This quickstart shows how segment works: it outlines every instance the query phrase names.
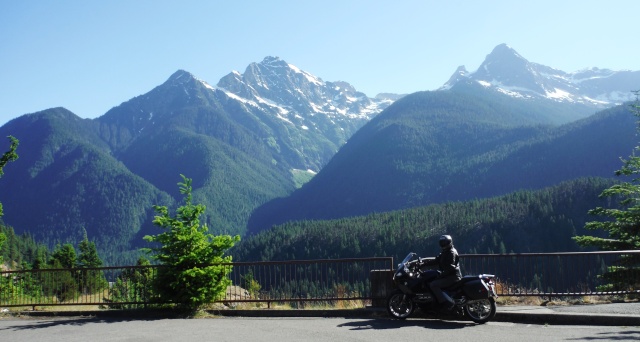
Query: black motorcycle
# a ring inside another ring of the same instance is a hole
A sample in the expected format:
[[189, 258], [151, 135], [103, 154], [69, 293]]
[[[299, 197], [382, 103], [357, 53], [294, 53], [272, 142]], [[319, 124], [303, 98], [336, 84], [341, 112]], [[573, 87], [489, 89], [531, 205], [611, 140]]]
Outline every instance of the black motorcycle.
[[440, 306], [430, 288], [429, 283], [437, 278], [439, 272], [424, 264], [427, 258], [420, 258], [414, 253], [409, 253], [399, 265], [394, 274], [393, 281], [397, 289], [387, 297], [387, 311], [393, 318], [404, 319], [410, 316], [417, 306], [426, 313], [434, 313], [438, 315], [449, 314], [468, 317], [473, 321], [480, 324], [485, 323], [492, 319], [496, 313], [496, 301], [497, 295], [495, 290], [494, 275], [484, 274], [473, 276], [465, 276], [459, 281], [453, 285], [443, 289], [455, 302], [453, 309], [447, 310]]

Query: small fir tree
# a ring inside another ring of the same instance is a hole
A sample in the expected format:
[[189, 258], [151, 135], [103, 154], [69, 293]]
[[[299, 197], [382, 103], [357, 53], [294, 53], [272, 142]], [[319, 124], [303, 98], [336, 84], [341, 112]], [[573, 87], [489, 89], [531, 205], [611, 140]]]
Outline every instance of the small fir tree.
[[80, 254], [77, 259], [77, 267], [84, 268], [95, 268], [103, 266], [103, 262], [99, 256], [97, 250], [95, 243], [89, 241], [87, 236], [85, 232], [84, 239], [79, 243], [78, 247]]
[[[591, 230], [601, 230], [608, 233], [608, 237], [604, 238], [592, 236], [577, 236], [573, 238], [579, 245], [596, 247], [602, 250], [640, 250], [640, 156], [635, 154], [640, 150], [640, 146], [636, 146], [628, 160], [623, 160], [623, 167], [614, 173], [618, 176], [625, 176], [628, 181], [618, 183], [603, 191], [600, 196], [619, 199], [619, 208], [608, 208], [598, 207], [589, 211], [589, 214], [607, 217], [604, 221], [594, 221], [586, 223], [585, 228]], [[608, 267], [607, 271], [601, 276], [607, 283], [597, 289], [602, 291], [623, 290], [640, 284], [640, 255], [623, 255], [616, 265]], [[640, 118], [640, 106], [638, 100], [638, 91], [635, 91], [636, 102], [631, 105], [633, 114]]]
[[[84, 239], [79, 243], [78, 248], [80, 253], [76, 261], [76, 266], [80, 269], [78, 272], [78, 283], [80, 284], [82, 293], [95, 293], [107, 287], [107, 282], [101, 270], [91, 269], [100, 267], [104, 264], [99, 256], [95, 243], [89, 241], [85, 230]], [[83, 270], [83, 268], [91, 268], [88, 270]]]
[[153, 287], [161, 302], [172, 302], [180, 306], [196, 309], [205, 304], [215, 301], [225, 291], [230, 282], [228, 275], [231, 271], [231, 266], [219, 264], [231, 262], [231, 256], [224, 256], [225, 252], [235, 244], [241, 237], [225, 235], [215, 236], [208, 233], [208, 226], [200, 224], [199, 217], [206, 209], [204, 205], [197, 205], [192, 203], [192, 180], [182, 175], [183, 182], [178, 183], [181, 192], [185, 197], [185, 204], [177, 208], [175, 217], [170, 216], [168, 207], [155, 205], [154, 209], [158, 214], [152, 222], [166, 231], [154, 236], [144, 236], [146, 241], [159, 244], [159, 247], [145, 249], [152, 257], [166, 267], [161, 267], [155, 280]]
[[59, 302], [63, 302], [77, 298], [79, 293], [77, 279], [74, 268], [77, 258], [74, 246], [68, 243], [61, 246], [57, 245], [48, 263], [51, 269], [66, 269], [64, 270], [56, 271], [55, 276], [54, 274], [55, 279], [42, 279], [44, 294], [56, 296]]

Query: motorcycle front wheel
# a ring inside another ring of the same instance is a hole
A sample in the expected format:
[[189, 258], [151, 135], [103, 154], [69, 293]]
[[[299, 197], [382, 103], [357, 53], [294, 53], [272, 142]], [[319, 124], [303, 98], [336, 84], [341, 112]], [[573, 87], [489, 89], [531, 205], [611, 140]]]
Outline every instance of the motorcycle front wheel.
[[474, 301], [470, 304], [465, 305], [465, 314], [473, 321], [478, 324], [482, 324], [487, 322], [495, 316], [497, 310], [495, 301], [494, 297], [482, 300]]
[[412, 300], [402, 292], [398, 290], [394, 292], [388, 297], [387, 302], [387, 310], [390, 315], [394, 318], [399, 319], [405, 319], [410, 316], [414, 309], [414, 304]]

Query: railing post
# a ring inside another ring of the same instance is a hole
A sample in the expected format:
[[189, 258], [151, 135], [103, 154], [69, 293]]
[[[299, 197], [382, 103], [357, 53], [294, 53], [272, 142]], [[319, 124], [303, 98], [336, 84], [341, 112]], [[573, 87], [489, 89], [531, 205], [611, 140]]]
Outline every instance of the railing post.
[[371, 270], [370, 272], [371, 294], [372, 302], [371, 306], [375, 308], [380, 307], [386, 307], [386, 298], [393, 289], [393, 284], [392, 280], [393, 274], [393, 270]]

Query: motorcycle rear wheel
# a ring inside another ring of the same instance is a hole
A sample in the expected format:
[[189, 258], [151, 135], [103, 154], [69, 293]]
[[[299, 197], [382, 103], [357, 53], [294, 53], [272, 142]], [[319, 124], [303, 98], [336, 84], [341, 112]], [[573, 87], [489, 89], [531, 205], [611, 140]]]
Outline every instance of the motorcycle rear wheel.
[[497, 310], [495, 300], [494, 298], [489, 298], [477, 301], [474, 301], [470, 304], [464, 305], [465, 313], [474, 323], [483, 324], [487, 322], [492, 319], [495, 315]]
[[387, 302], [387, 311], [393, 318], [398, 319], [405, 319], [410, 316], [414, 309], [414, 304], [412, 300], [402, 292], [398, 290], [394, 292], [388, 297]]

